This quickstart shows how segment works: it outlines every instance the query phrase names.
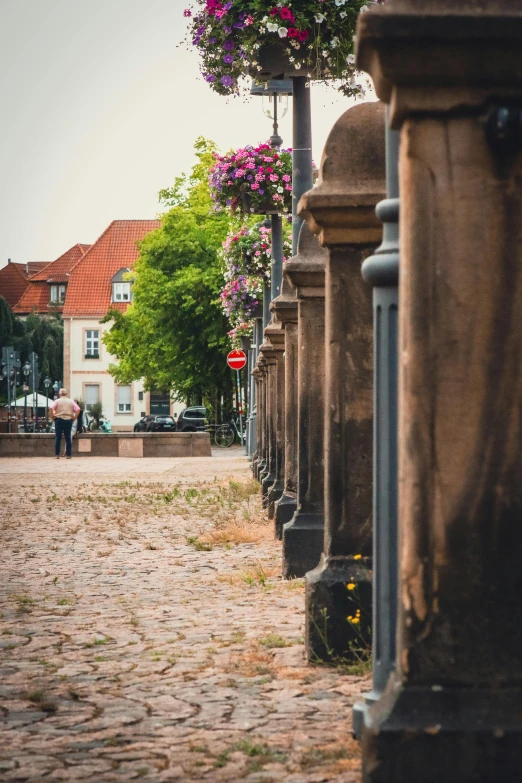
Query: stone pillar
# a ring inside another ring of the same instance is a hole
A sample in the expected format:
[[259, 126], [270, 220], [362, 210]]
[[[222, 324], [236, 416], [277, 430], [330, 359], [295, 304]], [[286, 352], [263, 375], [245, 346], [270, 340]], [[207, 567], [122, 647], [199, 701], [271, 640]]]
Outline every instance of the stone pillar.
[[300, 211], [327, 250], [326, 265], [325, 415], [325, 527], [324, 550], [320, 564], [306, 576], [306, 640], [308, 660], [353, 659], [369, 653], [372, 604], [372, 545], [373, 319], [371, 290], [361, 278], [361, 265], [382, 240], [382, 226], [375, 214], [375, 207], [385, 194], [384, 104], [367, 102], [345, 112], [330, 132], [323, 155], [320, 184], [301, 199]]
[[522, 673], [522, 586], [520, 559], [522, 548], [522, 318], [522, 154], [520, 150], [520, 111], [522, 107], [522, 8], [511, 0], [478, 0], [457, 5], [449, 0], [397, 0], [364, 14], [359, 22], [358, 65], [373, 76], [377, 94], [391, 106], [391, 124], [400, 131], [401, 249], [399, 332], [399, 605], [396, 670], [379, 702], [367, 712], [363, 737], [364, 783], [439, 783], [511, 783], [522, 779]]
[[254, 345], [253, 368], [251, 371], [253, 399], [254, 399], [252, 428], [253, 432], [253, 451], [252, 468], [254, 476], [257, 477], [257, 465], [260, 460], [260, 456], [258, 448], [258, 406], [260, 379], [259, 374], [256, 369], [259, 355], [259, 348], [262, 341], [262, 318], [256, 317], [254, 320]]
[[261, 475], [265, 468], [266, 464], [265, 442], [266, 430], [265, 414], [266, 408], [266, 361], [263, 356], [259, 352], [256, 368], [258, 373], [257, 404], [257, 459], [255, 476], [259, 482]]
[[285, 333], [281, 323], [276, 321], [273, 314], [271, 323], [265, 330], [265, 336], [273, 348], [275, 363], [273, 379], [272, 397], [273, 411], [273, 441], [272, 445], [273, 451], [272, 455], [274, 471], [274, 482], [268, 486], [266, 502], [270, 520], [275, 517], [275, 503], [282, 497], [284, 485], [284, 454], [285, 420], [284, 414], [285, 374], [284, 356], [285, 344]]
[[323, 549], [324, 522], [324, 386], [325, 322], [324, 283], [326, 251], [322, 248], [307, 226], [303, 225], [300, 235], [297, 254], [285, 264], [284, 274], [296, 288], [298, 303], [298, 416], [297, 506], [292, 520], [283, 526], [283, 574], [285, 578], [301, 577], [317, 565]]
[[276, 376], [277, 366], [276, 352], [273, 347], [266, 339], [267, 328], [265, 328], [265, 342], [260, 346], [260, 351], [265, 361], [266, 377], [265, 428], [265, 466], [260, 475], [261, 491], [264, 505], [268, 506], [268, 491], [275, 481], [275, 455], [276, 425], [276, 389], [277, 381]]
[[298, 406], [297, 387], [297, 331], [298, 309], [296, 291], [285, 277], [282, 284], [282, 294], [270, 304], [272, 311], [284, 329], [284, 432], [284, 445], [281, 455], [282, 464], [278, 470], [278, 476], [284, 475], [283, 495], [275, 504], [275, 536], [281, 540], [284, 525], [292, 519], [297, 507], [297, 410]]

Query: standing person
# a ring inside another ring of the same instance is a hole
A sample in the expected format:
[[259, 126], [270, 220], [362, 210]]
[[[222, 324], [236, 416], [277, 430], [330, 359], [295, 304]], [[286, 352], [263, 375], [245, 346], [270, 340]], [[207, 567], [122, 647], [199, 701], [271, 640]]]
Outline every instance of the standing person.
[[59, 460], [62, 434], [64, 435], [66, 444], [66, 455], [67, 459], [71, 459], [72, 448], [71, 433], [73, 422], [77, 419], [80, 412], [80, 407], [72, 399], [68, 398], [66, 389], [62, 388], [59, 392], [59, 397], [50, 407], [50, 413], [55, 425], [55, 458]]
[[[74, 403], [80, 407], [80, 411], [77, 416], [75, 420], [73, 420], [71, 432], [71, 444], [77, 436], [84, 431], [83, 422], [83, 411], [81, 407], [77, 398], [74, 398]], [[66, 455], [66, 446], [63, 453], [64, 458]]]

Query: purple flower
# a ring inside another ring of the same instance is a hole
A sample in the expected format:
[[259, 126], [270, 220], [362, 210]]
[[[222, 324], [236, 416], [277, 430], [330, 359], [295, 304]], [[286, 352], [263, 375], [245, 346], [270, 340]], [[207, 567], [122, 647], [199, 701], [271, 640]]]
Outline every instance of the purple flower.
[[234, 62], [234, 58], [233, 55], [229, 54], [227, 54], [223, 56], [223, 62], [225, 62], [227, 64], [231, 64]]
[[232, 28], [229, 25], [225, 25], [223, 29], [224, 29], [224, 31], [227, 35], [231, 33], [232, 32]]
[[246, 16], [246, 12], [245, 11], [241, 11], [238, 16], [241, 21], [243, 21], [244, 20]]
[[221, 83], [226, 87], [231, 87], [234, 83], [234, 79], [229, 75], [225, 75], [221, 77]]
[[226, 11], [230, 10], [230, 9], [232, 6], [232, 2], [228, 2], [223, 6]]
[[228, 51], [232, 51], [235, 47], [234, 42], [230, 39], [226, 39], [223, 44], [223, 48]]
[[245, 27], [245, 25], [243, 22], [239, 21], [235, 22], [233, 25], [234, 29], [235, 28], [241, 29]]
[[205, 80], [210, 83], [215, 81], [216, 80], [216, 76], [213, 74], [208, 74], [205, 76]]
[[215, 44], [217, 42], [217, 38], [213, 37], [212, 37], [208, 39], [208, 42], [211, 44]]

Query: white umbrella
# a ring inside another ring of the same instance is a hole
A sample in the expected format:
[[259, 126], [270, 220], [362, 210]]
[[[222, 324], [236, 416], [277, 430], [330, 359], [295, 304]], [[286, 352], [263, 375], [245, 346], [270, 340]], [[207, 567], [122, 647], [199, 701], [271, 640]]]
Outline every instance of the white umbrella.
[[[53, 398], [48, 398], [43, 395], [39, 393], [35, 395], [36, 397], [36, 407], [41, 408], [45, 408], [48, 404], [49, 408], [53, 402]], [[24, 407], [25, 401], [25, 395], [15, 401], [11, 403], [11, 407]], [[33, 392], [29, 391], [27, 394], [27, 404], [28, 408], [33, 407], [34, 405], [33, 396]]]

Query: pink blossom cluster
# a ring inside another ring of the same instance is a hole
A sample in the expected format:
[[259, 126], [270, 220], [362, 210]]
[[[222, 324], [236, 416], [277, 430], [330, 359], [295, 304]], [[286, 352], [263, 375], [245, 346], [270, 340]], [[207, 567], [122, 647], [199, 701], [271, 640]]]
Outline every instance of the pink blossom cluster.
[[291, 211], [292, 173], [292, 158], [290, 149], [272, 149], [269, 144], [261, 144], [256, 147], [247, 146], [225, 156], [216, 156], [216, 162], [211, 169], [209, 183], [216, 208], [229, 208], [233, 211], [247, 212], [280, 211]]

